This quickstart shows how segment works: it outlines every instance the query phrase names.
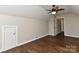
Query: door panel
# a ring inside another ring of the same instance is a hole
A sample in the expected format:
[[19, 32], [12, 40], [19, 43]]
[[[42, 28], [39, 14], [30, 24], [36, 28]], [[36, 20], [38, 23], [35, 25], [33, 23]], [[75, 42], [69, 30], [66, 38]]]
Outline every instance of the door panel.
[[16, 37], [17, 36], [16, 33], [17, 28], [13, 26], [4, 26], [4, 37], [3, 35], [4, 39], [3, 45], [4, 43], [3, 48], [4, 50], [12, 48], [16, 46], [16, 40], [17, 42]]

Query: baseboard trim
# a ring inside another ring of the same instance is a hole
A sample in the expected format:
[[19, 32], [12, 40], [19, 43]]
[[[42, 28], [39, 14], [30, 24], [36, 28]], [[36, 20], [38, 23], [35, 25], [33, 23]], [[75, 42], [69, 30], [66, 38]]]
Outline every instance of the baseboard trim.
[[[24, 42], [18, 44], [14, 47], [10, 48], [10, 49], [23, 45], [35, 40], [37, 40], [46, 36], [48, 36], [48, 34], [41, 36], [37, 38], [35, 38], [31, 40]], [[4, 49], [6, 50], [0, 50], [0, 52], [8, 50], [9, 49]]]
[[65, 36], [76, 38], [79, 38], [79, 36], [71, 35], [66, 35], [65, 33]]
[[21, 43], [16, 46], [20, 46], [33, 41], [36, 40], [37, 40], [46, 36], [48, 36], [48, 34], [41, 36], [37, 38], [35, 38], [31, 40], [24, 42]]

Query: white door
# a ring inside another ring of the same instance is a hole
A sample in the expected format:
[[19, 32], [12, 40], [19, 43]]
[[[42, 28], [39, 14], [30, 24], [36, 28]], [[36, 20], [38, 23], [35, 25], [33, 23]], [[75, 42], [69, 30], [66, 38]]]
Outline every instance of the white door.
[[15, 26], [4, 26], [3, 29], [3, 50], [5, 50], [15, 47], [17, 42], [17, 33], [16, 35], [17, 31], [17, 27]]

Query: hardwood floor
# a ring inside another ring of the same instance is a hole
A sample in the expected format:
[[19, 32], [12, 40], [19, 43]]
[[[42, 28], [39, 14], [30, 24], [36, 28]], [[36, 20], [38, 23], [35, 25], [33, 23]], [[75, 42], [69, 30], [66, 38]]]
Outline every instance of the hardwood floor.
[[72, 52], [70, 53], [76, 52], [74, 53], [79, 52], [79, 38], [65, 37], [64, 38], [63, 34], [64, 33], [60, 34], [54, 37], [52, 36], [47, 36], [43, 38], [41, 38], [37, 40], [31, 42], [23, 45], [9, 50], [2, 52], [3, 53], [68, 53]]

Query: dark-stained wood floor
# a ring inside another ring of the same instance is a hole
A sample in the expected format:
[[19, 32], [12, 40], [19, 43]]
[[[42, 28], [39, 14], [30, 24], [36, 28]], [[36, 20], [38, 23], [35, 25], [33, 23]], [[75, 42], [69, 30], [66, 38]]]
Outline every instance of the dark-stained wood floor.
[[3, 53], [64, 53], [62, 52], [67, 53], [73, 52], [71, 53], [75, 52], [79, 52], [79, 38], [65, 37], [64, 38], [63, 33], [60, 34], [54, 37], [52, 36], [47, 36], [43, 38], [41, 38], [37, 40], [33, 41], [23, 45], [9, 50], [2, 52]]

